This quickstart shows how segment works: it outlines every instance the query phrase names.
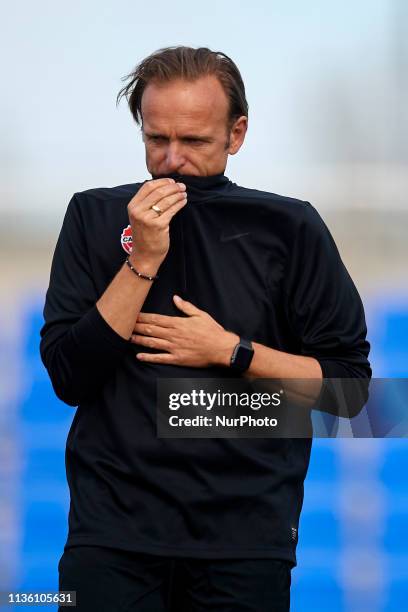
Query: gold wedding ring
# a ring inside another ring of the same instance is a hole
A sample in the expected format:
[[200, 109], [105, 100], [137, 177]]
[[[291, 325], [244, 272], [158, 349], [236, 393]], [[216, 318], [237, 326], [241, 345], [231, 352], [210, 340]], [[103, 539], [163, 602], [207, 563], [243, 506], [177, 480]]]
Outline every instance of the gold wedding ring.
[[159, 206], [155, 204], [155, 205], [150, 206], [152, 207], [150, 208], [155, 211], [158, 215], [159, 216], [161, 215], [163, 211], [161, 210]]

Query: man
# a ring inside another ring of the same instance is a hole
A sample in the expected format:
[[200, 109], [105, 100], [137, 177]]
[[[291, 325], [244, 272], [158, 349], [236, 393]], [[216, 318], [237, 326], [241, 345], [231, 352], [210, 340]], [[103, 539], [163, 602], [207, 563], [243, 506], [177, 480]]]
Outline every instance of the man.
[[156, 381], [162, 378], [245, 376], [255, 378], [310, 379], [316, 398], [323, 378], [369, 377], [368, 346], [362, 303], [323, 221], [309, 203], [235, 185], [224, 174], [228, 157], [238, 152], [246, 136], [248, 110], [244, 86], [238, 69], [228, 57], [205, 48], [176, 47], [159, 50], [140, 63], [117, 98], [126, 95], [134, 119], [141, 123], [148, 170], [153, 180], [110, 188], [91, 189], [72, 196], [54, 255], [41, 332], [41, 354], [58, 398], [77, 408], [67, 440], [66, 465], [71, 497], [68, 540], [59, 564], [60, 590], [76, 590], [79, 610], [152, 610], [281, 611], [289, 609], [291, 570], [296, 563], [298, 525], [311, 446], [311, 439], [166, 439], [156, 437]]

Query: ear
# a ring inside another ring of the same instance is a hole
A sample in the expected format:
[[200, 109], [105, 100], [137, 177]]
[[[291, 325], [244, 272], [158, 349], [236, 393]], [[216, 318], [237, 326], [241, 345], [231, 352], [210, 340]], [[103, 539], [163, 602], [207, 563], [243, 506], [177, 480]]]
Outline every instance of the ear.
[[234, 123], [231, 128], [230, 133], [230, 138], [228, 152], [231, 156], [237, 153], [243, 144], [248, 126], [248, 118], [245, 116], [240, 116]]

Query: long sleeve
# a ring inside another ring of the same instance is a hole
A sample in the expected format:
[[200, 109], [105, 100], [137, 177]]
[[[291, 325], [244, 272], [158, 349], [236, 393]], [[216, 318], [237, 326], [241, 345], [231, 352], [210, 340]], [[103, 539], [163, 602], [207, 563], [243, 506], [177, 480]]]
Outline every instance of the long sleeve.
[[125, 354], [129, 344], [110, 327], [100, 314], [95, 305], [99, 297], [92, 276], [80, 206], [81, 195], [77, 193], [73, 195], [67, 209], [57, 243], [52, 262], [49, 287], [47, 291], [43, 314], [45, 322], [40, 332], [41, 339], [40, 350], [42, 360], [49, 374], [56, 395], [67, 404], [75, 406], [84, 400], [95, 396], [101, 390], [106, 379]]
[[[321, 366], [324, 379], [368, 379], [356, 394], [356, 386], [351, 382], [344, 386], [345, 394], [349, 397], [348, 416], [356, 414], [366, 399], [369, 380], [372, 374], [368, 358], [370, 346], [366, 338], [367, 331], [363, 306], [357, 290], [341, 259], [335, 243], [327, 227], [313, 206], [306, 201], [302, 207], [302, 216], [298, 225], [286, 277], [286, 309], [289, 322], [301, 345], [301, 354], [316, 358]], [[330, 383], [326, 383], [319, 404], [333, 404], [333, 391], [329, 394]], [[338, 414], [338, 408], [333, 411]]]

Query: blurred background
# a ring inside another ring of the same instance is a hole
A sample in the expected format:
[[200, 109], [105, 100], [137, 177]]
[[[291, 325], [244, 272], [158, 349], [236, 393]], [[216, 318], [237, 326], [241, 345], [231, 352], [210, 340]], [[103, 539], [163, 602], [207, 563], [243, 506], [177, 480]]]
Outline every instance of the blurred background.
[[[65, 480], [64, 451], [66, 436], [75, 411], [55, 398], [38, 353], [39, 333], [51, 259], [68, 201], [74, 192], [98, 186], [112, 186], [147, 179], [142, 140], [124, 101], [116, 109], [115, 98], [124, 77], [144, 56], [161, 47], [180, 44], [208, 47], [228, 53], [240, 68], [246, 86], [249, 105], [249, 131], [242, 150], [230, 160], [225, 174], [237, 184], [309, 200], [326, 220], [365, 304], [374, 377], [408, 377], [408, 209], [408, 3], [404, 0], [361, 0], [354, 2], [259, 0], [249, 4], [229, 1], [198, 3], [156, 0], [155, 5], [127, 0], [59, 3], [23, 0], [3, 5], [0, 60], [3, 89], [0, 102], [0, 589], [48, 591], [58, 589], [57, 565], [66, 539], [69, 497]], [[408, 451], [406, 439], [315, 440], [299, 530], [298, 567], [292, 573], [292, 611], [393, 612], [405, 610], [408, 593], [407, 485]]]

